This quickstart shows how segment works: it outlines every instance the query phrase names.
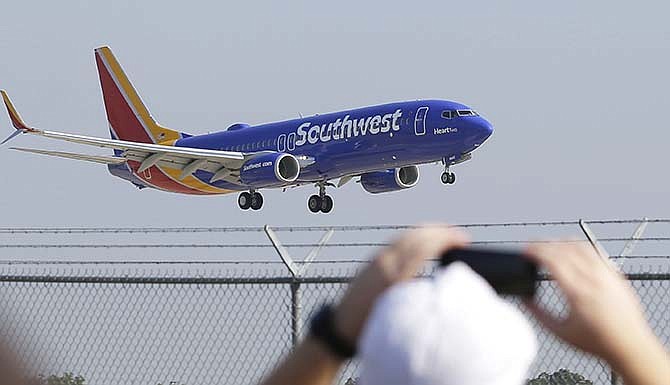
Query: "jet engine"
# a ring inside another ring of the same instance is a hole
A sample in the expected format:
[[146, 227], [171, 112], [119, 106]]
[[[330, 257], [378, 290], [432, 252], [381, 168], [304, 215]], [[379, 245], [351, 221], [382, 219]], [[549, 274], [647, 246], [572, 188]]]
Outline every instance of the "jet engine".
[[360, 181], [362, 186], [367, 192], [375, 194], [400, 190], [410, 188], [417, 184], [419, 177], [419, 171], [417, 166], [406, 166], [401, 168], [397, 168], [362, 174]]
[[271, 153], [262, 154], [246, 161], [240, 169], [240, 179], [243, 184], [252, 187], [278, 187], [287, 185], [293, 182], [297, 179], [300, 172], [300, 166], [298, 160], [291, 154], [275, 152]]

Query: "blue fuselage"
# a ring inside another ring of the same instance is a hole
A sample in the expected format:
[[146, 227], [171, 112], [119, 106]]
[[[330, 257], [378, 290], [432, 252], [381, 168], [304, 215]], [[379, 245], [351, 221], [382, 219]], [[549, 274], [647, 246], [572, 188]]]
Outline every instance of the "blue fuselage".
[[[359, 175], [363, 173], [444, 160], [454, 162], [477, 148], [493, 133], [493, 127], [488, 121], [463, 104], [441, 100], [421, 100], [385, 104], [272, 123], [256, 125], [236, 124], [225, 131], [203, 135], [186, 137], [177, 141], [176, 146], [251, 153], [262, 151], [273, 151], [289, 153], [299, 158], [303, 164], [297, 183], [328, 180], [348, 175]], [[245, 187], [223, 181], [212, 183], [218, 187], [244, 191]], [[204, 181], [208, 181], [212, 174], [201, 170], [194, 175]]]

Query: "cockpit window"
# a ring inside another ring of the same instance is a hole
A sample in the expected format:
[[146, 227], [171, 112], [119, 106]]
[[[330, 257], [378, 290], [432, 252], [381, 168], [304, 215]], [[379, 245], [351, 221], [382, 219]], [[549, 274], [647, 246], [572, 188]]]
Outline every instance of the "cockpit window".
[[477, 114], [475, 111], [468, 109], [464, 109], [462, 110], [458, 110], [456, 111], [459, 117], [470, 116], [477, 116]]
[[441, 116], [446, 119], [451, 119], [457, 117], [479, 116], [477, 115], [479, 114], [475, 111], [470, 109], [462, 109], [458, 110], [445, 110], [443, 111]]

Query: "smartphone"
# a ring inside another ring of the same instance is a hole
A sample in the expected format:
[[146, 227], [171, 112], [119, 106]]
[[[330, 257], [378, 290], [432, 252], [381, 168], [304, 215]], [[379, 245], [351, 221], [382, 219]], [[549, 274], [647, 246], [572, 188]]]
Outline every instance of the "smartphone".
[[535, 295], [538, 279], [538, 266], [519, 252], [494, 250], [483, 248], [469, 248], [452, 249], [440, 256], [440, 266], [445, 266], [455, 261], [462, 261], [485, 279], [499, 294], [531, 297]]

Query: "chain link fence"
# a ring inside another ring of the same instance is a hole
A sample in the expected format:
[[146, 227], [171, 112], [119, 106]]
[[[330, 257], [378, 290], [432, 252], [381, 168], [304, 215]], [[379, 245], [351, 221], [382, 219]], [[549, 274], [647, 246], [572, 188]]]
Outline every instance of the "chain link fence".
[[[140, 260], [128, 261], [57, 261], [41, 256], [21, 256], [25, 260], [8, 259], [0, 267], [0, 336], [17, 351], [32, 373], [48, 375], [69, 372], [83, 376], [89, 384], [129, 383], [134, 384], [252, 384], [258, 381], [293, 345], [305, 332], [307, 321], [320, 304], [338, 299], [363, 262], [344, 259], [313, 264], [300, 275], [292, 276], [283, 263], [228, 263], [209, 260], [201, 263], [173, 261], [144, 263]], [[670, 346], [670, 260], [662, 256], [649, 254], [655, 261], [623, 265], [623, 269], [640, 296], [653, 329], [666, 346]], [[536, 326], [540, 350], [531, 370], [531, 376], [564, 368], [580, 374], [597, 384], [613, 384], [611, 370], [605, 363], [576, 351]], [[551, 280], [542, 280], [537, 298], [558, 315], [566, 311], [559, 291]], [[338, 384], [357, 376], [358, 363], [353, 360], [343, 369]], [[12, 242], [21, 242], [12, 234]]]

